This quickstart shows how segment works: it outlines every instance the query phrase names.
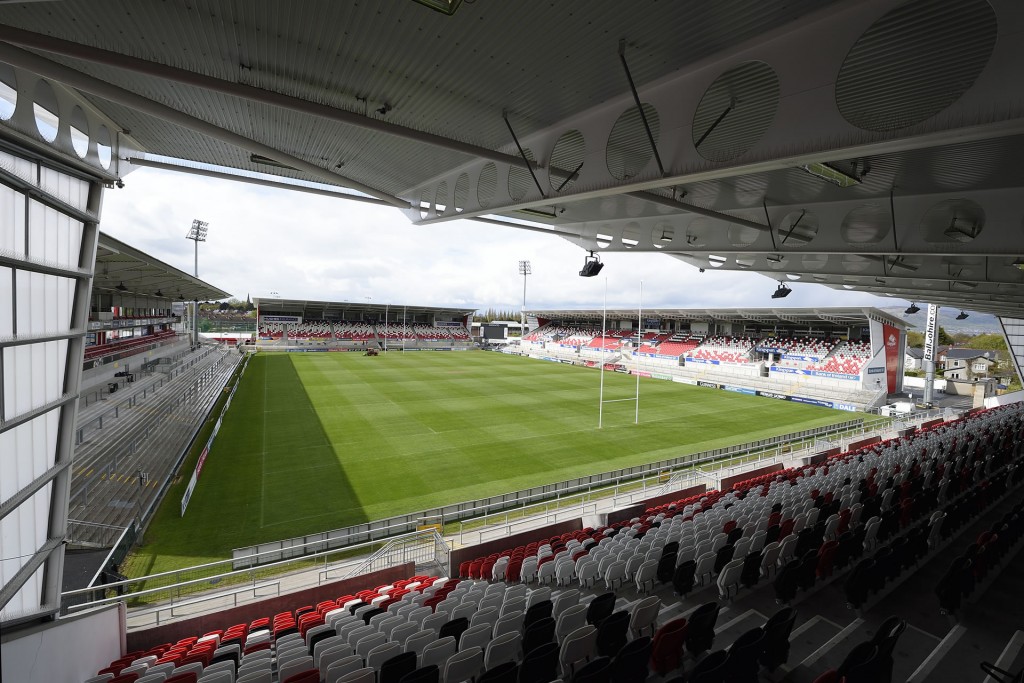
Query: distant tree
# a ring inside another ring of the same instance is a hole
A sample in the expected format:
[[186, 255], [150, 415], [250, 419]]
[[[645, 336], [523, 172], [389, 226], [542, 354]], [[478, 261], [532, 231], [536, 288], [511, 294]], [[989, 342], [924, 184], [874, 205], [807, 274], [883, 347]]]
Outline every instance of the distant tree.
[[227, 302], [221, 302], [218, 307], [218, 310], [223, 311], [232, 310], [232, 306]]
[[974, 336], [961, 345], [965, 348], [984, 350], [1006, 351], [1007, 347], [1003, 335], [998, 333], [988, 333]]
[[907, 346], [914, 348], [923, 348], [924, 344], [924, 335], [922, 332], [912, 331], [907, 331]]
[[948, 334], [944, 328], [940, 326], [938, 332], [938, 343], [941, 345], [951, 346], [955, 344], [955, 340], [952, 336]]

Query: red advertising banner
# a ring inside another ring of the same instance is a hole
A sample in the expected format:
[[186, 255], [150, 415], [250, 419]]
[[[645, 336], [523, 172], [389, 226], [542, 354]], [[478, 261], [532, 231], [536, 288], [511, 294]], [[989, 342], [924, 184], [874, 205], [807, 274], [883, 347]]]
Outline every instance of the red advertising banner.
[[897, 388], [897, 375], [899, 363], [900, 336], [901, 332], [897, 327], [883, 323], [882, 327], [885, 349], [887, 390], [890, 394], [896, 392]]

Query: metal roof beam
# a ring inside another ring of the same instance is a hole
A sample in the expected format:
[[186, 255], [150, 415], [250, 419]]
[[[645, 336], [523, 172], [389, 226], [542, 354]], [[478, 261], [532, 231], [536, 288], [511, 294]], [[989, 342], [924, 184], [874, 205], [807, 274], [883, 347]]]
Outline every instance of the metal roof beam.
[[239, 148], [249, 153], [264, 156], [282, 164], [334, 184], [340, 184], [380, 199], [397, 208], [408, 209], [411, 205], [403, 200], [294, 156], [168, 106], [9, 44], [0, 41], [0, 60], [77, 89], [136, 110]]
[[334, 107], [243, 84], [237, 83], [150, 61], [8, 26], [0, 26], [0, 40], [47, 52], [197, 87], [207, 90], [318, 117], [480, 158], [531, 169], [540, 166], [512, 155], [358, 114]]

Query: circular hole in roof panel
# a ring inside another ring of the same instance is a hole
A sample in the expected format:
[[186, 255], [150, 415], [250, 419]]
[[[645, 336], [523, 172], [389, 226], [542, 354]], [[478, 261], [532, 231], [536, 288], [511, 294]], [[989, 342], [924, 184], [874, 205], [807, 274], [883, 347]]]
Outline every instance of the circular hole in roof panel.
[[72, 111], [70, 122], [70, 132], [73, 149], [78, 156], [84, 158], [88, 152], [89, 142], [89, 129], [88, 122], [82, 109], [76, 105]]
[[435, 209], [438, 216], [444, 215], [447, 209], [448, 193], [448, 186], [446, 181], [441, 181], [437, 187], [435, 195]]
[[420, 214], [420, 219], [425, 219], [430, 215], [431, 207], [431, 201], [429, 189], [424, 189], [422, 192], [419, 204]]
[[45, 141], [52, 142], [56, 139], [59, 126], [59, 109], [56, 96], [50, 84], [44, 80], [40, 80], [36, 83], [33, 106], [36, 129]]
[[624, 247], [628, 249], [632, 249], [638, 245], [641, 235], [641, 229], [638, 223], [631, 222], [624, 228], [620, 239]]
[[734, 67], [719, 76], [706, 90], [695, 112], [692, 127], [692, 137], [695, 148], [705, 158], [712, 161], [729, 161], [742, 155], [760, 140], [773, 120], [779, 101], [779, 81], [773, 69], [763, 62], [751, 61]]
[[853, 125], [868, 131], [893, 131], [920, 123], [941, 112], [959, 99], [973, 84], [988, 62], [996, 41], [997, 21], [995, 13], [987, 0], [911, 0], [888, 12], [871, 26], [852, 46], [839, 70], [835, 88], [836, 103], [843, 117]]
[[16, 75], [12, 67], [5, 63], [0, 62], [0, 120], [9, 120], [13, 114], [16, 108], [18, 96]]
[[480, 206], [485, 208], [489, 206], [493, 200], [495, 195], [497, 184], [497, 168], [494, 162], [489, 162], [484, 165], [479, 174], [477, 192], [477, 199]]
[[[508, 186], [509, 196], [514, 201], [519, 201], [523, 199], [534, 184], [532, 175], [529, 169], [519, 166], [513, 166], [509, 168]], [[523, 148], [524, 155], [529, 161], [533, 161], [534, 157], [532, 151], [528, 148]]]
[[922, 218], [921, 225], [925, 240], [932, 243], [969, 242], [981, 234], [985, 221], [985, 213], [981, 206], [972, 200], [957, 198], [940, 201], [928, 209]]
[[670, 223], [657, 223], [652, 231], [652, 244], [657, 249], [662, 249], [671, 244], [675, 236], [675, 229]]
[[551, 153], [549, 164], [549, 180], [551, 189], [557, 192], [564, 192], [571, 188], [576, 182], [578, 173], [585, 156], [585, 140], [582, 134], [577, 130], [571, 130], [562, 134], [557, 140]]
[[454, 206], [456, 214], [464, 211], [469, 198], [469, 178], [468, 174], [464, 173], [457, 178], [454, 190]]
[[800, 247], [812, 242], [818, 232], [819, 222], [817, 216], [809, 211], [801, 210], [792, 212], [786, 215], [776, 229], [776, 242], [779, 247]]
[[[606, 162], [610, 175], [619, 180], [625, 180], [635, 177], [646, 167], [653, 157], [653, 153], [639, 108], [633, 106], [622, 113], [613, 126], [608, 138], [606, 150]], [[643, 103], [643, 110], [656, 145], [660, 134], [660, 122], [657, 111], [653, 105]]]
[[761, 233], [758, 229], [748, 226], [736, 224], [729, 224], [727, 235], [732, 245], [738, 247], [749, 246], [755, 242]]
[[890, 230], [891, 218], [888, 210], [874, 205], [865, 205], [853, 209], [845, 216], [840, 227], [840, 237], [849, 244], [870, 244], [879, 242], [887, 236]]
[[105, 169], [109, 169], [112, 159], [112, 151], [110, 135], [108, 130], [104, 125], [100, 125], [96, 133], [97, 153], [101, 166]]

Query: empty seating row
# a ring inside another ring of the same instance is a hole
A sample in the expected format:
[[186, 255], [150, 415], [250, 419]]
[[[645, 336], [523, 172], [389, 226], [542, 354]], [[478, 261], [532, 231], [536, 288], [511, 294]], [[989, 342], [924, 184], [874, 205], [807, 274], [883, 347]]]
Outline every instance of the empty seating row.
[[88, 346], [84, 352], [84, 360], [90, 360], [117, 353], [122, 353], [128, 350], [135, 349], [142, 350], [140, 347], [157, 342], [174, 338], [176, 334], [173, 330], [163, 330], [150, 335], [136, 336], [124, 339], [112, 340], [104, 344]]

